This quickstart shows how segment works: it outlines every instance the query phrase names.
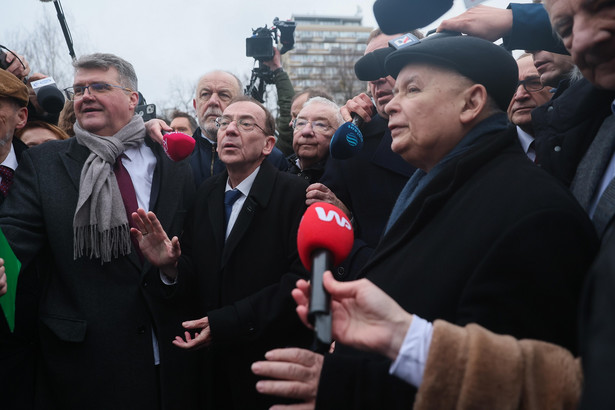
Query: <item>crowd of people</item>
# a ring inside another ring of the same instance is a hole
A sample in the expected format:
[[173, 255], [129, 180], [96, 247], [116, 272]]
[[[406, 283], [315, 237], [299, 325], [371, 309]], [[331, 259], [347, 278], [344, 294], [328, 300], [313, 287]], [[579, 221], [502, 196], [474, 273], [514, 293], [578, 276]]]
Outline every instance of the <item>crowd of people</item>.
[[[134, 112], [140, 101], [137, 74], [129, 60], [106, 52], [84, 55], [74, 61], [74, 79], [61, 112], [46, 113], [30, 83], [40, 77], [19, 53], [6, 53], [6, 70], [0, 70], [0, 228], [21, 266], [18, 277], [0, 256], [0, 297], [14, 297], [14, 319], [0, 315], [0, 407], [10, 409], [273, 409], [614, 408], [615, 392], [609, 387], [615, 364], [615, 327], [609, 317], [614, 312], [615, 268], [615, 5], [575, 0], [547, 0], [542, 4], [512, 4], [506, 9], [478, 6], [441, 23], [435, 35], [399, 31], [399, 16], [376, 15], [381, 28], [373, 31], [355, 72], [369, 89], [340, 106], [325, 89], [294, 90], [277, 51], [268, 66], [278, 92], [278, 117], [242, 91], [241, 81], [229, 71], [213, 70], [198, 78], [193, 104], [196, 116], [175, 109], [169, 119], [144, 120]], [[332, 344], [324, 355], [316, 348], [309, 313], [310, 274], [300, 261], [296, 235], [306, 207], [319, 202], [331, 203], [345, 213], [355, 229], [350, 256], [322, 277], [331, 299]], [[330, 144], [337, 128], [360, 116], [363, 148], [348, 159], [330, 155]], [[165, 154], [165, 133], [174, 131], [191, 135], [196, 145], [188, 158], [176, 162]], [[511, 50], [526, 51], [515, 60]]]

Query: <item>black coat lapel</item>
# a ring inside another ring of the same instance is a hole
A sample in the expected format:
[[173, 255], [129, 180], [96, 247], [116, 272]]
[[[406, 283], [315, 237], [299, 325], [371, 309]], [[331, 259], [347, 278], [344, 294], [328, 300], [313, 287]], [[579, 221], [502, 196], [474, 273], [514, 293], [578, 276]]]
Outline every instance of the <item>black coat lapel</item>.
[[254, 216], [262, 209], [266, 208], [272, 195], [274, 185], [277, 178], [277, 171], [269, 162], [264, 161], [255, 179], [247, 199], [246, 199], [225, 245], [221, 262], [221, 269], [225, 266], [235, 248], [249, 229]]

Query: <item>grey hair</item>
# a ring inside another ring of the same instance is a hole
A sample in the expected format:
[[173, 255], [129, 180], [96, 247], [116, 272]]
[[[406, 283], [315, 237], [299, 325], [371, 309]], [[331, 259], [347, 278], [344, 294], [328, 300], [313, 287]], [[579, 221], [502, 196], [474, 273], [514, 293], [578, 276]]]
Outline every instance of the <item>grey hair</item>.
[[133, 65], [122, 58], [110, 53], [96, 53], [82, 56], [77, 60], [72, 63], [75, 70], [82, 69], [101, 69], [106, 71], [111, 67], [115, 68], [118, 72], [120, 85], [131, 89], [136, 92], [138, 91], [138, 80]]
[[318, 97], [313, 97], [309, 99], [304, 103], [302, 109], [314, 103], [322, 104], [332, 109], [335, 113], [334, 117], [337, 123], [334, 127], [338, 127], [344, 123], [344, 121], [340, 111], [340, 107], [334, 102], [329, 99], [322, 97], [316, 96]]

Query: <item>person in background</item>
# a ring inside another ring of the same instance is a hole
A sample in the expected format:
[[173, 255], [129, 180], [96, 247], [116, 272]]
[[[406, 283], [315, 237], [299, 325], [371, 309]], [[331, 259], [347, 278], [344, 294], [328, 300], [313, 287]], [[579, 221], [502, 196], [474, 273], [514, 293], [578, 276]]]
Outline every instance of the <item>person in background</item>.
[[188, 135], [193, 135], [198, 126], [194, 118], [189, 114], [178, 110], [174, 110], [171, 115], [171, 119], [170, 126], [173, 130], [177, 132], [181, 132]]
[[318, 181], [323, 174], [325, 165], [329, 156], [329, 145], [332, 137], [338, 127], [342, 125], [343, 121], [339, 108], [334, 102], [322, 97], [313, 97], [306, 102], [294, 121], [293, 148], [295, 153], [288, 157], [289, 165], [288, 171], [305, 179], [311, 184]]
[[534, 131], [532, 125], [532, 110], [537, 107], [543, 105], [551, 99], [552, 95], [549, 87], [545, 87], [541, 82], [540, 76], [534, 65], [530, 54], [524, 54], [517, 59], [517, 63], [519, 71], [519, 80], [517, 89], [511, 101], [507, 111], [509, 119], [517, 128], [519, 141], [524, 151], [530, 160], [536, 162], [536, 155], [534, 137]]
[[35, 146], [47, 141], [56, 140], [64, 140], [70, 138], [63, 130], [56, 126], [43, 121], [28, 121], [25, 126], [17, 131], [14, 135], [29, 147]]

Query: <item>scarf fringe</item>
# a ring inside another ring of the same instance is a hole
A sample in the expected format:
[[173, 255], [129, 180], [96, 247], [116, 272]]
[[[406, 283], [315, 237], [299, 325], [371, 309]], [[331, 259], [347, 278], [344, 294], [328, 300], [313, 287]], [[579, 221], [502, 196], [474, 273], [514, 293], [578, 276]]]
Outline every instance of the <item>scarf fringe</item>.
[[116, 258], [120, 255], [124, 256], [131, 253], [132, 245], [130, 234], [130, 228], [128, 224], [124, 224], [101, 232], [99, 232], [97, 224], [93, 225], [74, 227], [74, 260], [86, 255], [90, 258], [101, 258], [101, 263], [110, 262], [112, 258]]

